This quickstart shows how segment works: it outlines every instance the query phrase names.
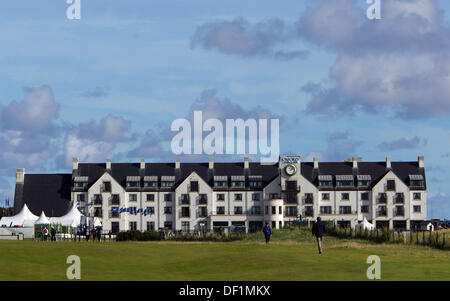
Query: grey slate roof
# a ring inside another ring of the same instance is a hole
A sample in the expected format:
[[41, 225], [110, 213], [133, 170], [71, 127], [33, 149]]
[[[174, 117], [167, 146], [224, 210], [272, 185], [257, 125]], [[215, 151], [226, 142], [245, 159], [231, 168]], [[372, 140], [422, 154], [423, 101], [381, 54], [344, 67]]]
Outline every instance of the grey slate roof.
[[[25, 174], [25, 181], [23, 185], [16, 184], [14, 209], [16, 213], [20, 210], [25, 202], [35, 215], [39, 215], [43, 209], [47, 216], [61, 216], [68, 212], [70, 205], [70, 198], [72, 182], [72, 176], [79, 176], [88, 177], [90, 186], [100, 178], [106, 171], [106, 163], [80, 163], [77, 174]], [[214, 171], [209, 170], [208, 163], [181, 163], [179, 170], [175, 169], [175, 163], [146, 163], [145, 171], [140, 171], [140, 163], [112, 163], [110, 173], [122, 186], [126, 187], [126, 176], [138, 176], [142, 177], [149, 176], [175, 176], [176, 185], [178, 185], [194, 171], [207, 183], [212, 187], [215, 176], [237, 176], [241, 175], [262, 177], [264, 187], [279, 176], [278, 164], [264, 165], [257, 163], [249, 163], [249, 170], [245, 171], [243, 162], [236, 163], [214, 163]], [[358, 170], [353, 170], [351, 162], [319, 162], [319, 169], [315, 170], [312, 162], [301, 162], [301, 173], [308, 181], [318, 186], [318, 175], [332, 175], [334, 184], [336, 175], [371, 175], [371, 186], [375, 185], [390, 170], [385, 167], [385, 162], [358, 162]], [[409, 186], [409, 175], [422, 175], [425, 181], [425, 168], [419, 168], [417, 162], [391, 162], [392, 170], [405, 184]]]

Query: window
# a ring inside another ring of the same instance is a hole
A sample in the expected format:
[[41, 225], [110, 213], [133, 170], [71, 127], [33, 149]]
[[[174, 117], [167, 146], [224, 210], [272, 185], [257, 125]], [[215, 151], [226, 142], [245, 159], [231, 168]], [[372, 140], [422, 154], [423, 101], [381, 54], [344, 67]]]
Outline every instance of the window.
[[285, 216], [292, 217], [296, 217], [297, 215], [297, 207], [295, 206], [289, 206], [285, 207]]
[[361, 193], [361, 200], [368, 201], [369, 199], [369, 193], [367, 192], [363, 192], [365, 193]]
[[154, 194], [147, 194], [147, 198], [146, 196], [147, 200], [147, 201], [151, 201], [152, 203], [154, 200]]
[[168, 201], [168, 202], [172, 201], [172, 194], [168, 193], [167, 192], [164, 196], [164, 201]]
[[190, 217], [190, 208], [188, 207], [182, 207], [181, 210], [181, 217]]
[[358, 187], [368, 187], [370, 186], [370, 182], [372, 181], [369, 180], [358, 180], [357, 185], [358, 183]]
[[199, 197], [199, 204], [207, 204], [207, 194], [200, 194]]
[[128, 188], [136, 188], [140, 187], [140, 181], [127, 181], [126, 186]]
[[155, 231], [155, 223], [150, 221], [151, 222], [147, 222], [147, 231]]
[[111, 192], [111, 182], [103, 182], [103, 191], [106, 192]]
[[113, 194], [111, 197], [111, 204], [114, 205], [120, 205], [120, 196], [117, 194]]
[[111, 210], [111, 217], [116, 218], [114, 217], [119, 217], [119, 208], [117, 207], [112, 207]]
[[337, 180], [336, 183], [336, 187], [353, 187], [354, 185], [354, 181], [352, 178], [351, 180], [347, 179], [345, 180]]
[[421, 193], [413, 193], [413, 199], [416, 200], [421, 200]]
[[166, 206], [165, 208], [164, 206], [164, 213], [167, 214], [172, 214], [172, 207], [170, 207]]
[[319, 186], [322, 187], [332, 187], [333, 185], [333, 180], [332, 175], [319, 175]]
[[219, 194], [217, 194], [217, 201], [224, 201], [225, 197], [225, 194], [221, 193]]
[[297, 194], [286, 194], [286, 203], [293, 204], [297, 204]]
[[170, 230], [172, 230], [172, 222], [170, 221], [165, 221], [164, 224], [164, 228]]
[[328, 193], [322, 193], [322, 200], [328, 200], [326, 201], [330, 200], [330, 194]]
[[395, 203], [404, 203], [404, 194], [402, 193], [396, 193], [395, 199]]
[[174, 186], [175, 182], [173, 181], [161, 181], [161, 187], [164, 188], [172, 188]]
[[190, 184], [190, 191], [193, 192], [198, 192], [199, 190], [199, 188], [198, 181], [191, 181]]
[[308, 204], [312, 204], [313, 202], [313, 194], [311, 193], [305, 193], [305, 203]]
[[120, 229], [119, 224], [119, 222], [111, 222], [111, 233], [115, 234], [119, 233]]
[[262, 188], [263, 184], [262, 181], [258, 180], [249, 180], [249, 186], [252, 188]]
[[349, 200], [349, 193], [341, 193], [341, 200]]
[[395, 216], [404, 216], [404, 206], [396, 206], [395, 209]]
[[269, 199], [278, 199], [279, 198], [279, 194], [277, 193], [269, 193]]
[[234, 214], [238, 214], [239, 215], [243, 213], [242, 208], [243, 207], [238, 206], [240, 207], [234, 207]]
[[413, 212], [416, 213], [420, 213], [421, 211], [421, 206], [420, 205], [417, 205], [413, 206]]
[[320, 209], [320, 214], [331, 214], [331, 208], [333, 207], [329, 206], [321, 206]]
[[95, 194], [94, 197], [94, 205], [102, 205], [102, 195], [100, 194]]
[[78, 194], [77, 197], [77, 201], [80, 202], [84, 202], [85, 200], [85, 195], [83, 194]]
[[305, 216], [311, 217], [312, 215], [313, 217], [313, 207], [311, 206], [306, 206], [305, 209]]
[[147, 207], [146, 209], [149, 215], [150, 214], [151, 215], [155, 213], [154, 208], [155, 207]]
[[217, 188], [224, 188], [228, 187], [228, 182], [227, 180], [223, 180], [221, 181], [215, 180], [214, 183], [214, 187]]
[[425, 186], [424, 181], [425, 180], [410, 180], [410, 186], [413, 187], [423, 187]]
[[378, 198], [378, 203], [387, 203], [387, 194], [385, 193], [379, 193]]
[[255, 201], [260, 201], [261, 197], [260, 193], [253, 193], [252, 196], [252, 200]]
[[231, 187], [234, 188], [238, 188], [245, 187], [245, 176], [231, 176]]
[[130, 194], [129, 197], [129, 201], [134, 201], [132, 202], [137, 201], [137, 194]]
[[286, 181], [286, 190], [295, 191], [298, 189], [297, 182], [298, 181]]
[[269, 206], [265, 206], [265, 214], [268, 215], [269, 213]]
[[386, 216], [387, 214], [386, 206], [379, 206], [378, 209], [378, 216]]
[[235, 193], [234, 196], [235, 201], [242, 201], [242, 194], [240, 193]]
[[207, 215], [207, 207], [199, 207], [199, 217], [206, 217]]
[[340, 206], [339, 210], [340, 214], [351, 214], [351, 206]]
[[261, 207], [259, 206], [252, 206], [251, 209], [251, 214], [254, 215], [260, 215], [261, 213]]
[[102, 218], [102, 208], [100, 207], [95, 207], [94, 210], [94, 217], [98, 217]]
[[369, 211], [369, 206], [367, 205], [362, 205], [361, 208], [361, 213], [368, 213]]
[[181, 230], [184, 232], [189, 232], [190, 228], [190, 223], [188, 221], [185, 221], [181, 222]]
[[130, 227], [131, 232], [132, 231], [136, 231], [137, 229], [137, 222], [131, 222], [129, 223]]
[[279, 206], [279, 214], [282, 214], [282, 206]]
[[156, 181], [145, 181], [144, 179], [144, 187], [153, 188], [159, 187], [158, 186], [158, 182]]
[[276, 214], [276, 207], [274, 206], [272, 206], [272, 214]]
[[181, 197], [181, 204], [184, 205], [189, 205], [190, 203], [190, 198], [189, 194], [182, 194]]
[[391, 191], [395, 191], [395, 180], [387, 180], [387, 190]]
[[221, 206], [218, 206], [216, 209], [218, 215], [222, 215], [225, 214], [225, 207]]

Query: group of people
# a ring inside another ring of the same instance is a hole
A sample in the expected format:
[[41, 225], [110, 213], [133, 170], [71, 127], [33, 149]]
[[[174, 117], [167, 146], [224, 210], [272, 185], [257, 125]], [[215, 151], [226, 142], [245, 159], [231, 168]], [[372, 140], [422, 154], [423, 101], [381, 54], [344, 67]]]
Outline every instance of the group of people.
[[[326, 228], [325, 223], [322, 222], [320, 217], [317, 217], [317, 221], [314, 224], [312, 228], [312, 233], [316, 238], [319, 254], [322, 254], [323, 250], [323, 236], [324, 236], [326, 232]], [[269, 244], [270, 239], [272, 235], [272, 230], [269, 224], [270, 223], [266, 223], [262, 230], [264, 234], [265, 238], [266, 244]]]
[[[49, 232], [47, 228], [48, 227], [44, 227], [44, 228], [42, 232], [44, 241], [48, 240]], [[56, 241], [56, 230], [52, 227], [50, 231], [51, 242], [52, 241]]]

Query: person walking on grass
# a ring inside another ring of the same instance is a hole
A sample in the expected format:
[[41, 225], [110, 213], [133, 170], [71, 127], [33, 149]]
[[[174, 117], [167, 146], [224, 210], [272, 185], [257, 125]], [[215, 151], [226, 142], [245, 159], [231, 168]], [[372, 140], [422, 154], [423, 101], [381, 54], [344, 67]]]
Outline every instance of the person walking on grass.
[[323, 250], [323, 237], [326, 232], [326, 227], [324, 223], [322, 222], [320, 217], [317, 217], [317, 222], [315, 223], [314, 224], [312, 228], [312, 234], [316, 236], [318, 246], [319, 254], [321, 254]]
[[265, 238], [266, 244], [268, 244], [271, 236], [272, 235], [272, 231], [269, 225], [269, 223], [266, 223], [264, 229], [263, 227], [263, 231]]

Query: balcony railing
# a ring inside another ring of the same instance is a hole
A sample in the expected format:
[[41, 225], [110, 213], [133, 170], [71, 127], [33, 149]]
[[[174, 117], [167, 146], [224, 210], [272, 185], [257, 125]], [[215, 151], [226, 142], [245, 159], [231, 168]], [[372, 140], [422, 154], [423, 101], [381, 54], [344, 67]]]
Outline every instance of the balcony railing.
[[300, 185], [295, 184], [287, 184], [285, 183], [281, 185], [282, 187], [282, 191], [285, 192], [297, 192], [297, 193], [301, 191], [301, 189]]

